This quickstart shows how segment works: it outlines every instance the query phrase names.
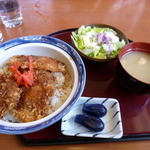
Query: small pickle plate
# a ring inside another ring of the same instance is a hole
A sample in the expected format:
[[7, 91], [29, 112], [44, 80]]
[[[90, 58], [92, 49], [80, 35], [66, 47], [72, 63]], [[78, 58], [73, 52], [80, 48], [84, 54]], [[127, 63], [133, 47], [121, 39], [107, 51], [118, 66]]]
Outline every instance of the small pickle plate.
[[[96, 138], [113, 138], [118, 139], [122, 137], [123, 135], [123, 131], [121, 115], [119, 102], [116, 99], [112, 98], [107, 98], [89, 97], [80, 97], [77, 101], [73, 106], [70, 112], [62, 118], [61, 126], [61, 130], [62, 134], [69, 136], [91, 137]], [[83, 106], [84, 103], [89, 104], [102, 104], [106, 107], [107, 111], [107, 114], [103, 117], [101, 118], [105, 125], [104, 129], [100, 132], [91, 131], [91, 130], [79, 124], [74, 121], [75, 116], [79, 114], [83, 114], [82, 110]]]

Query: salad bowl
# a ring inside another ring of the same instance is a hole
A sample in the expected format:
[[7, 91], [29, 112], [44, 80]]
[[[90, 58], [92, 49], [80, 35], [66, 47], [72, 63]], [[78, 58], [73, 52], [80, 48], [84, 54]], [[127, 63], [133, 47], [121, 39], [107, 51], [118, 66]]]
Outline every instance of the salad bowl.
[[96, 62], [110, 62], [116, 59], [118, 55], [121, 48], [125, 45], [129, 43], [128, 39], [127, 38], [123, 32], [116, 28], [112, 26], [104, 24], [91, 24], [83, 26], [82, 26], [79, 28], [74, 32], [72, 32], [71, 39], [72, 45], [82, 57], [91, 61]]

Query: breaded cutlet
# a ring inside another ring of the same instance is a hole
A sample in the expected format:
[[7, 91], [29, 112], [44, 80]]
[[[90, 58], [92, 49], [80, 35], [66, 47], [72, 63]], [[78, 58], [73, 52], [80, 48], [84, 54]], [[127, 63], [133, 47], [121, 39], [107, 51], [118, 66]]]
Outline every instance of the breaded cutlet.
[[50, 72], [47, 71], [35, 70], [35, 72], [34, 76], [35, 80], [32, 86], [28, 88], [25, 88], [22, 94], [21, 95], [21, 101], [18, 105], [13, 111], [13, 115], [19, 119], [21, 123], [22, 122], [28, 122], [37, 120], [49, 115], [50, 111], [51, 111], [50, 107], [49, 97], [51, 97], [54, 93], [54, 81], [52, 76]]
[[[65, 79], [64, 75], [66, 74], [65, 64], [60, 61], [50, 57], [36, 56], [28, 55], [30, 56], [21, 55], [17, 55], [12, 57], [6, 62], [6, 66], [0, 71], [0, 118], [3, 118], [8, 112], [20, 122], [29, 122], [37, 120], [47, 116], [56, 110], [57, 105], [55, 109], [51, 103], [51, 99], [54, 95], [55, 90], [61, 87], [62, 89], [58, 92], [63, 92], [62, 88], [67, 88], [69, 85], [66, 86]], [[33, 81], [31, 85], [24, 85], [25, 79], [29, 81], [31, 76], [31, 71], [32, 73]], [[68, 95], [64, 94], [63, 102], [65, 101]], [[19, 84], [18, 80], [22, 82], [22, 84]], [[32, 64], [33, 70], [31, 69]], [[31, 60], [32, 58], [32, 62], [31, 64]], [[61, 106], [61, 101], [60, 104]]]
[[[33, 68], [42, 70], [46, 70], [54, 72], [63, 72], [65, 70], [65, 66], [64, 63], [63, 63], [60, 61], [56, 59], [50, 57], [42, 56], [37, 56], [29, 55], [32, 57], [33, 61]], [[9, 60], [6, 64], [6, 65], [10, 66], [14, 64], [14, 62], [16, 62], [17, 61], [22, 69], [24, 69], [28, 68], [28, 57], [30, 56], [21, 55], [17, 55], [15, 56], [14, 56], [10, 59]]]
[[17, 82], [10, 76], [9, 71], [3, 70], [4, 71], [0, 71], [0, 118], [2, 118], [4, 116], [10, 111], [19, 103], [20, 99], [20, 97], [22, 90], [23, 89], [19, 88]]

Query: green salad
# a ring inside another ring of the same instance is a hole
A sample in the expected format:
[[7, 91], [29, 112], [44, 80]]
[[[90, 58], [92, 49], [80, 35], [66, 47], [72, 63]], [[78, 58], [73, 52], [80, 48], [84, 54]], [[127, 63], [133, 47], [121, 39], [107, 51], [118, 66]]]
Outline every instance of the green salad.
[[101, 59], [114, 58], [118, 55], [120, 49], [125, 45], [125, 41], [123, 40], [120, 41], [118, 36], [116, 36], [117, 34], [113, 29], [107, 28], [102, 28], [87, 26], [82, 26], [76, 31], [78, 32], [72, 32], [72, 33], [71, 37], [74, 43], [76, 48], [82, 52], [84, 54], [93, 58]]

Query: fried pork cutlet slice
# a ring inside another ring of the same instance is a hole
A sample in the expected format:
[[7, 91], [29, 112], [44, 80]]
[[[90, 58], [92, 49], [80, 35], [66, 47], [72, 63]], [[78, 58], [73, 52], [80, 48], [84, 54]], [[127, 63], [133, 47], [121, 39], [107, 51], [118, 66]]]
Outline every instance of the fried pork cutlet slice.
[[[63, 72], [65, 70], [65, 66], [64, 63], [63, 63], [60, 61], [56, 59], [50, 57], [42, 56], [37, 56], [29, 55], [32, 57], [33, 61], [33, 68], [42, 70], [46, 70], [54, 72]], [[29, 56], [21, 55], [17, 55], [12, 57], [11, 58], [7, 63], [7, 65], [11, 66], [12, 65], [17, 61], [19, 63], [19, 67], [20, 65], [22, 69], [24, 69], [28, 68], [28, 60]]]
[[16, 106], [19, 102], [20, 96], [22, 91], [18, 86], [17, 82], [12, 78], [8, 78], [8, 75], [6, 73], [2, 72], [0, 72], [0, 118], [2, 118], [4, 116]]
[[35, 79], [35, 80], [32, 86], [28, 88], [25, 88], [21, 96], [21, 102], [13, 111], [13, 115], [19, 119], [21, 123], [22, 122], [28, 122], [37, 120], [42, 118], [46, 116], [50, 113], [50, 105], [49, 98], [53, 95], [54, 91], [54, 81], [52, 76], [50, 72], [46, 71], [35, 70], [35, 75], [34, 73]]

